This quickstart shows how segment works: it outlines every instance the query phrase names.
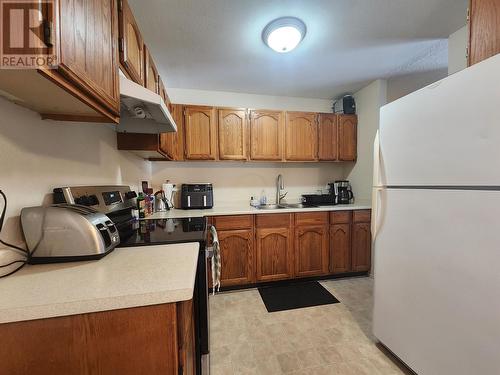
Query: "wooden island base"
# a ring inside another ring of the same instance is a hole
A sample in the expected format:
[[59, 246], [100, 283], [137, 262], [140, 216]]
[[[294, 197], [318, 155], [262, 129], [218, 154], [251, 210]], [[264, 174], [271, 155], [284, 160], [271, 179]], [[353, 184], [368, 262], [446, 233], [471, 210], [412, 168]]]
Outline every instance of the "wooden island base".
[[28, 321], [0, 324], [0, 336], [2, 340], [0, 347], [0, 358], [3, 373], [15, 375], [98, 374], [104, 375], [171, 374], [195, 374], [195, 365], [193, 303], [189, 301], [68, 316]]

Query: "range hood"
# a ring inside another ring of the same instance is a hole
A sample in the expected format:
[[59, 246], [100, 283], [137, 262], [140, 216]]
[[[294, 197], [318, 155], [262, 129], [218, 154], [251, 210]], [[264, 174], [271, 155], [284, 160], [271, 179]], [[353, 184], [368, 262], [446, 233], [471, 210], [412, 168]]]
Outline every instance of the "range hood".
[[127, 78], [120, 72], [120, 121], [116, 129], [119, 132], [155, 134], [169, 132], [177, 132], [177, 127], [173, 118], [161, 96], [132, 81]]

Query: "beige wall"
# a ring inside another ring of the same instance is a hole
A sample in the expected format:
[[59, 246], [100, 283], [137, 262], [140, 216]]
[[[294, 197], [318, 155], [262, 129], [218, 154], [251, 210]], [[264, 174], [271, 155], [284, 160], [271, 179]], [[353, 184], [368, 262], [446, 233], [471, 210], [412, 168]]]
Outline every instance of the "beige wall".
[[159, 187], [167, 179], [176, 184], [202, 182], [211, 182], [214, 186], [214, 196], [215, 204], [220, 205], [237, 202], [244, 203], [248, 202], [251, 196], [260, 197], [263, 189], [270, 203], [275, 201], [275, 184], [277, 175], [282, 174], [284, 179], [285, 191], [288, 191], [287, 200], [291, 202], [299, 200], [302, 193], [315, 193], [319, 189], [326, 189], [327, 183], [343, 177], [343, 165], [334, 163], [309, 164], [303, 163], [267, 163], [253, 162], [249, 163], [239, 162], [154, 162], [152, 168], [152, 181], [155, 187]]
[[[22, 242], [19, 219], [19, 215], [21, 208], [50, 202], [52, 188], [60, 186], [86, 184], [128, 184], [137, 185], [141, 178], [150, 176], [150, 164], [129, 153], [116, 151], [116, 135], [111, 125], [99, 124], [42, 121], [37, 113], [23, 108], [0, 98], [0, 189], [4, 191], [8, 198], [7, 218], [2, 235], [2, 239], [16, 243]], [[4, 206], [0, 202], [0, 210]]]
[[441, 69], [425, 72], [420, 72], [397, 77], [390, 78], [387, 82], [387, 103], [391, 102], [433, 83], [444, 78], [448, 75], [448, 69]]
[[296, 111], [331, 112], [333, 100], [325, 99], [318, 99], [290, 97], [262, 95], [216, 91], [168, 88], [168, 93], [172, 102], [182, 104], [190, 104], [215, 106], [238, 107], [260, 109], [272, 109]]
[[451, 34], [448, 40], [448, 74], [452, 74], [462, 70], [467, 67], [467, 55], [468, 33], [468, 27], [464, 26], [453, 34]]
[[358, 117], [358, 156], [356, 164], [346, 168], [346, 174], [353, 187], [353, 191], [358, 200], [370, 200], [372, 187], [373, 173], [373, 142], [379, 126], [379, 117], [380, 107], [386, 104], [387, 90], [387, 82], [384, 80], [377, 80], [359, 91], [354, 95], [356, 102]]
[[[224, 162], [152, 162], [152, 182], [157, 189], [167, 178], [177, 184], [193, 182], [210, 182], [214, 184], [214, 194], [215, 204], [221, 205], [232, 202], [248, 202], [251, 196], [260, 196], [263, 189], [270, 202], [275, 200], [275, 180], [278, 174], [282, 174], [285, 182], [285, 190], [289, 192], [286, 198], [290, 201], [297, 201], [303, 193], [314, 193], [319, 189], [325, 189], [326, 183], [344, 177], [344, 164], [330, 163], [296, 163]], [[268, 109], [300, 111], [331, 112], [332, 100], [285, 97], [214, 91], [179, 89], [169, 89], [169, 96], [174, 103]]]

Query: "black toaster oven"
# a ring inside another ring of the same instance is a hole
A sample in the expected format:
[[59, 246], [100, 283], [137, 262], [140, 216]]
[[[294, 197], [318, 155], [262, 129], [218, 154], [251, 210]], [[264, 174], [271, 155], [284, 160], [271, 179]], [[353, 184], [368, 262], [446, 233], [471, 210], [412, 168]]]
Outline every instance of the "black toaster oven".
[[181, 191], [181, 209], [208, 209], [213, 207], [213, 189], [212, 184], [208, 183], [200, 183], [196, 184], [182, 184]]

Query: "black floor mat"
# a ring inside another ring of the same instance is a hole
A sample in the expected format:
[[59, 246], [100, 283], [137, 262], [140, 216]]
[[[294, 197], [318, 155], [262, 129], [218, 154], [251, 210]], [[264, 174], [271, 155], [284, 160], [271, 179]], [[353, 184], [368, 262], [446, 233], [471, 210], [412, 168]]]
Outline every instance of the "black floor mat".
[[273, 312], [301, 308], [329, 304], [340, 303], [337, 299], [321, 285], [315, 281], [310, 282], [299, 282], [286, 285], [262, 287], [258, 288], [259, 292], [268, 312]]

